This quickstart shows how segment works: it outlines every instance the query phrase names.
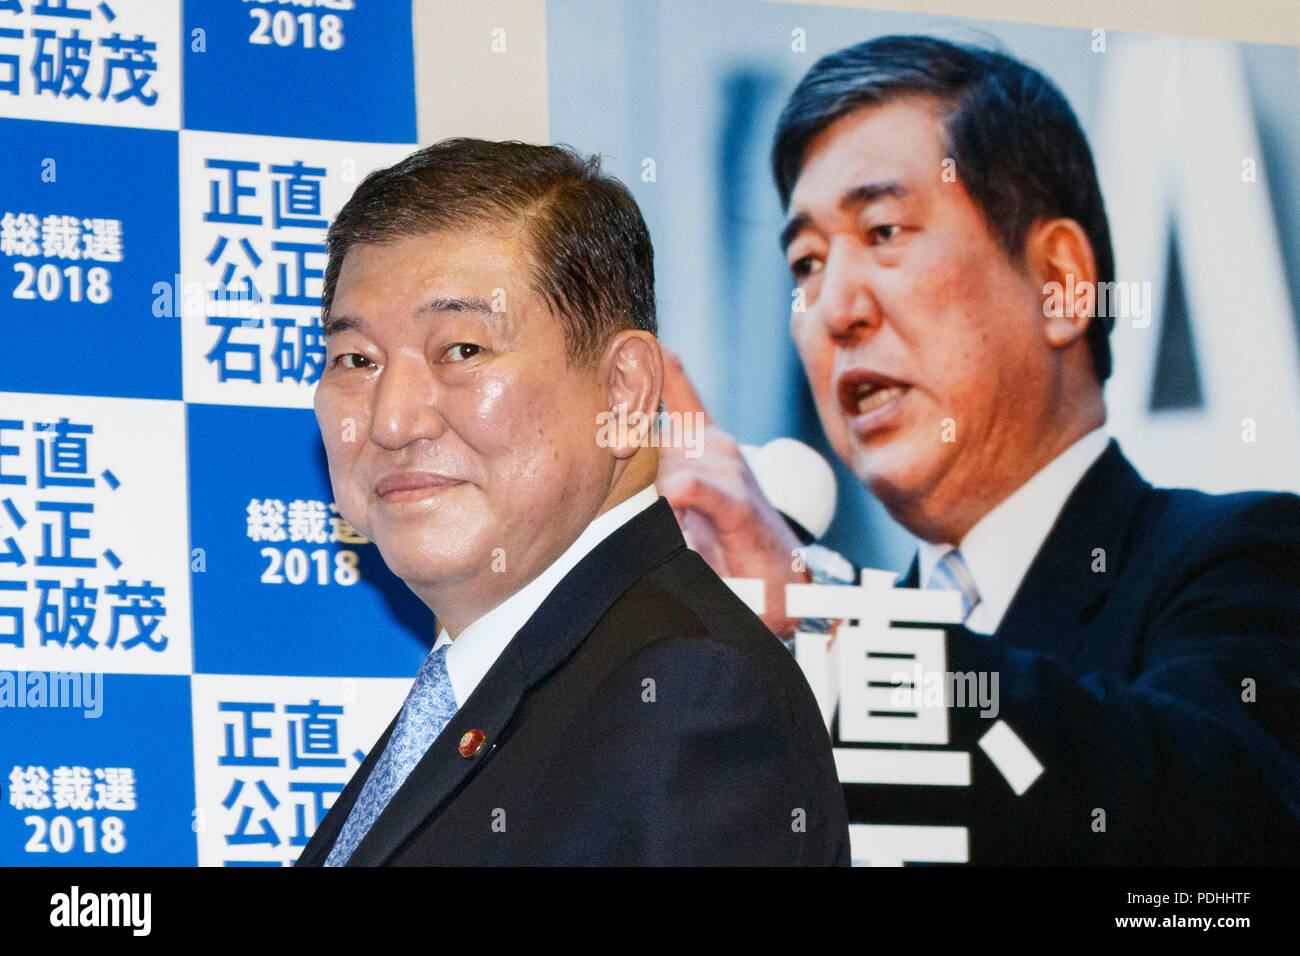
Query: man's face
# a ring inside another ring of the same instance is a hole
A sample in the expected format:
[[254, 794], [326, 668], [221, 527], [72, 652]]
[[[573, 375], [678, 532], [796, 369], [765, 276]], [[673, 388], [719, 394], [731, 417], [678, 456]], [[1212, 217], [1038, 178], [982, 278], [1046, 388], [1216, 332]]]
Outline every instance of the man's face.
[[942, 118], [933, 99], [912, 97], [858, 110], [841, 118], [810, 141], [789, 205], [787, 260], [805, 299], [805, 311], [792, 312], [792, 333], [831, 444], [862, 481], [903, 523], [920, 527], [964, 497], [984, 495], [1001, 456], [1025, 456], [1052, 372], [1043, 332], [1041, 284], [1021, 272], [1000, 247], [942, 151]]
[[483, 225], [349, 248], [342, 265], [327, 331], [327, 364], [316, 391], [315, 410], [326, 448], [334, 493], [341, 515], [378, 546], [388, 566], [423, 597], [455, 591], [506, 596], [556, 558], [594, 516], [608, 488], [613, 459], [596, 445], [596, 415], [605, 405], [594, 368], [569, 368], [562, 327], [530, 282], [527, 239], [522, 225]]

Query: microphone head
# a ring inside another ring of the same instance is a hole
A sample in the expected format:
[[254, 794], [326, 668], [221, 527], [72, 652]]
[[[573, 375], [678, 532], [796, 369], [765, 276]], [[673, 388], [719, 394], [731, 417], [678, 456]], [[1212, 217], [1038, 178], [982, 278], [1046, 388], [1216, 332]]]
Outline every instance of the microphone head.
[[779, 437], [762, 446], [740, 445], [740, 449], [762, 492], [777, 510], [816, 539], [826, 532], [834, 516], [837, 500], [837, 484], [832, 467], [820, 454], [806, 444], [791, 438]]

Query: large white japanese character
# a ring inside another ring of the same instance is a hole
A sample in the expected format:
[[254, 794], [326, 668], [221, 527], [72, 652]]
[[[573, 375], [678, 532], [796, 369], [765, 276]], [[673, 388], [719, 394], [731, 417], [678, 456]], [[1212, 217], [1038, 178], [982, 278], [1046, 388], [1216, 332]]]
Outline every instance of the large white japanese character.
[[941, 629], [893, 628], [892, 623], [955, 623], [961, 620], [960, 601], [955, 592], [894, 587], [896, 573], [864, 568], [858, 585], [787, 584], [787, 609], [800, 617], [841, 619], [835, 642], [828, 647], [827, 635], [796, 635], [796, 653], [828, 720], [838, 700], [841, 741], [945, 744], [948, 740], [947, 711], [942, 694], [936, 699], [918, 693], [898, 694], [902, 686], [923, 687], [946, 672], [945, 634]]
[[330, 538], [327, 529], [327, 510], [324, 502], [312, 500], [293, 500], [288, 505], [288, 527], [290, 540], [324, 543]]
[[81, 255], [81, 221], [75, 217], [68, 215], [51, 214], [44, 217], [41, 224], [42, 254], [47, 258], [79, 259]]
[[53, 784], [52, 793], [54, 806], [61, 809], [90, 810], [95, 806], [91, 795], [92, 783], [90, 770], [85, 767], [58, 766], [53, 773]]
[[123, 261], [122, 222], [117, 219], [91, 218], [83, 221], [83, 255], [86, 259], [115, 262]]
[[96, 793], [95, 808], [122, 811], [135, 810], [137, 806], [134, 773], [131, 767], [108, 767], [95, 769], [94, 774], [98, 781], [93, 785]]
[[14, 808], [39, 810], [48, 808], [51, 802], [49, 797], [50, 773], [44, 766], [28, 766], [25, 770], [18, 766], [14, 766], [9, 776], [9, 801]]
[[14, 214], [7, 211], [0, 220], [0, 253], [11, 256], [35, 257], [41, 255], [40, 240], [40, 221], [34, 214], [26, 213]]
[[247, 536], [254, 541], [281, 541], [285, 539], [286, 510], [283, 501], [276, 499], [251, 499], [247, 507]]

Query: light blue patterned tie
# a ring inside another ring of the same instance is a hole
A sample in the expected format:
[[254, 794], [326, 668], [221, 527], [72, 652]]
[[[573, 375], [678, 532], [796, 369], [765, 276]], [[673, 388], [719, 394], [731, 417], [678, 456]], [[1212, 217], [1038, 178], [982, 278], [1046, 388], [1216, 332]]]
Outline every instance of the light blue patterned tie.
[[931, 573], [927, 588], [957, 590], [961, 595], [963, 610], [962, 623], [967, 620], [975, 607], [981, 600], [973, 576], [958, 549], [953, 549], [946, 553], [939, 561]]
[[428, 654], [419, 671], [384, 751], [376, 763], [326, 860], [325, 866], [342, 866], [350, 858], [363, 837], [457, 710], [457, 705], [446, 666], [446, 653], [450, 645], [445, 643]]

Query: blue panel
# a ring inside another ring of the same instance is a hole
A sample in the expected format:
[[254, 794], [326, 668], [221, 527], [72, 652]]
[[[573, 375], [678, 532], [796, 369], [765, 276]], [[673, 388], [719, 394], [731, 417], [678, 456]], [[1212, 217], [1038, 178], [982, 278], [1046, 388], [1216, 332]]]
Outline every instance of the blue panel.
[[[0, 135], [7, 171], [0, 194], [0, 217], [7, 216], [0, 265], [0, 322], [9, 358], [0, 377], [0, 388], [11, 391], [169, 399], [181, 399], [180, 327], [178, 319], [153, 317], [154, 284], [172, 283], [179, 268], [178, 148], [176, 132], [0, 119]], [[37, 249], [21, 238], [33, 216], [43, 225], [48, 216], [73, 217], [69, 227], [78, 238], [59, 253], [42, 239]], [[108, 254], [85, 223], [94, 219], [120, 221], [120, 260], [85, 258], [86, 242], [92, 241], [98, 255]], [[109, 279], [97, 288], [88, 280], [91, 269], [106, 269]]]
[[197, 859], [193, 812], [195, 801], [189, 676], [102, 675], [102, 691], [97, 706], [88, 710], [84, 693], [78, 707], [5, 707], [0, 713], [4, 728], [0, 738], [0, 781], [6, 797], [0, 804], [0, 865], [97, 866], [195, 866]]
[[[375, 546], [291, 539], [287, 527], [282, 541], [250, 538], [247, 512], [251, 500], [308, 501], [332, 502], [327, 466], [315, 417], [311, 411], [189, 404], [187, 408], [191, 483], [191, 545], [203, 549], [204, 571], [192, 573], [193, 588], [195, 673], [373, 677], [411, 677], [435, 638], [433, 615], [385, 565]], [[362, 580], [350, 586], [338, 582], [338, 552], [355, 551]], [[280, 579], [275, 583], [263, 583], [263, 575]]]
[[[415, 142], [416, 134], [411, 6], [408, 0], [387, 0], [340, 13], [324, 8], [235, 3], [224, 0], [186, 0], [182, 49], [184, 57], [184, 128], [306, 138], [379, 142]], [[332, 49], [338, 34], [321, 28], [326, 16], [341, 21], [342, 44]], [[203, 51], [196, 51], [196, 30], [203, 30]]]

